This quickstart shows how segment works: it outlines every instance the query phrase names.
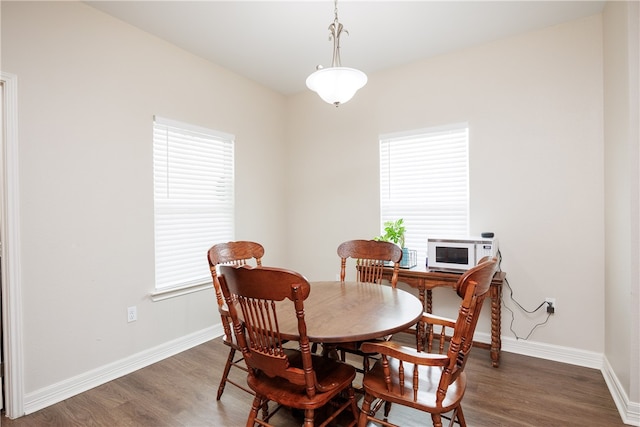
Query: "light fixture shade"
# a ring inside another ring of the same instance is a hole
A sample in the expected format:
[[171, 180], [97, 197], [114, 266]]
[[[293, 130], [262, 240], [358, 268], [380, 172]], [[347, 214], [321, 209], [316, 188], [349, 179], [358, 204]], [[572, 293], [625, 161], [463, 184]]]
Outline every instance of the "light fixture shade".
[[347, 102], [354, 96], [356, 92], [366, 84], [368, 80], [366, 74], [359, 70], [346, 67], [330, 67], [317, 70], [307, 78], [306, 84], [309, 89], [316, 92], [325, 102], [336, 105]]

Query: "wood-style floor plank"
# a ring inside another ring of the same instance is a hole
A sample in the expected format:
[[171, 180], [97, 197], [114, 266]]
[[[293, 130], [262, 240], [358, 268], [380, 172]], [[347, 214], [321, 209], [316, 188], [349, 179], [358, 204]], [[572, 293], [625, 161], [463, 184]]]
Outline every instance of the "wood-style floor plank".
[[[180, 427], [241, 426], [245, 424], [253, 397], [229, 384], [220, 402], [215, 399], [218, 384], [228, 349], [220, 339], [216, 339], [32, 414], [13, 420], [2, 417], [2, 427]], [[546, 426], [615, 427], [624, 426], [600, 371], [510, 353], [502, 352], [500, 368], [492, 368], [487, 349], [474, 348], [467, 366], [468, 388], [462, 405], [469, 427], [481, 426], [536, 427]], [[390, 420], [404, 426], [431, 426], [430, 416], [394, 404], [391, 411]], [[281, 411], [274, 418], [274, 423], [285, 427], [301, 425], [301, 420], [288, 411]], [[232, 370], [233, 378], [243, 383], [246, 374], [238, 370]], [[401, 333], [396, 339], [411, 343], [411, 339]]]

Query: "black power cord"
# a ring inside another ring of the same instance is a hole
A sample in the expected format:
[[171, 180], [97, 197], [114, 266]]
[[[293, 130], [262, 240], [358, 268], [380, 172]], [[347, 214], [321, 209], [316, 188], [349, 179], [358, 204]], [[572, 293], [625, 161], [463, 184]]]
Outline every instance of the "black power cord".
[[[510, 329], [514, 336], [518, 340], [526, 340], [530, 337], [534, 330], [543, 325], [547, 323], [551, 315], [554, 311], [554, 307], [550, 303], [543, 301], [538, 307], [531, 311], [526, 309], [519, 303], [515, 299], [513, 295], [513, 290], [510, 285], [507, 279], [505, 277], [504, 282], [509, 289], [509, 296], [512, 301], [523, 311], [529, 314], [532, 314], [538, 311], [546, 305], [547, 305], [547, 316], [545, 320], [533, 326], [533, 327], [525, 337], [521, 337], [517, 334], [513, 328], [513, 324], [515, 319], [515, 315], [514, 311], [509, 308], [503, 301], [502, 306], [508, 310], [511, 314]], [[502, 256], [500, 250], [498, 250], [498, 271], [502, 271], [501, 266]]]

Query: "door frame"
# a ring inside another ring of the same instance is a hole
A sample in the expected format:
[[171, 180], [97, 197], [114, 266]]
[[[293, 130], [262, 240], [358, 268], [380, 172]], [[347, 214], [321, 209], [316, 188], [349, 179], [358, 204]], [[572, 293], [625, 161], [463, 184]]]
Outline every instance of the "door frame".
[[4, 130], [1, 158], [3, 174], [0, 178], [0, 208], [2, 212], [0, 220], [0, 236], [2, 236], [1, 255], [2, 318], [3, 340], [5, 413], [7, 417], [12, 419], [24, 415], [24, 407], [23, 344], [22, 339], [23, 335], [20, 248], [20, 220], [18, 136], [18, 115], [17, 76], [0, 71], [0, 79], [4, 88], [2, 121]]

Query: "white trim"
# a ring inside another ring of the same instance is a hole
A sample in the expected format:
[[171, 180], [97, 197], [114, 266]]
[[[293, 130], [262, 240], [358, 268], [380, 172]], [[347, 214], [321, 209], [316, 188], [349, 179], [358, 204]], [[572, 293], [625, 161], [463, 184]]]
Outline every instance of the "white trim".
[[223, 334], [222, 326], [219, 324], [168, 342], [76, 376], [48, 386], [25, 395], [25, 414], [29, 414], [69, 398], [150, 365], [213, 339]]
[[[552, 345], [533, 341], [523, 340], [518, 340], [511, 337], [501, 336], [501, 351], [507, 352], [570, 364], [585, 367], [602, 370], [604, 355], [600, 353], [583, 350], [567, 347]], [[474, 333], [474, 341], [486, 344], [491, 344], [491, 335], [488, 333]]]
[[8, 418], [15, 418], [23, 415], [24, 376], [23, 371], [23, 331], [21, 286], [19, 190], [18, 175], [18, 117], [17, 76], [0, 71], [0, 77], [5, 88], [4, 95], [3, 117], [5, 130], [4, 149], [2, 156], [4, 175], [1, 180], [3, 184], [1, 192], [4, 199], [2, 204], [4, 209], [0, 223], [0, 232], [3, 236], [2, 253], [2, 323], [4, 340], [3, 344], [5, 368], [4, 376], [5, 386], [5, 412]]
[[636, 426], [640, 426], [640, 402], [630, 402], [629, 398], [617, 377], [607, 358], [605, 356], [602, 372], [607, 385], [621, 417], [623, 422], [628, 425]]
[[154, 115], [154, 121], [159, 124], [176, 128], [211, 136], [218, 139], [235, 142], [235, 135], [211, 129], [179, 121], [166, 118], [160, 116]]
[[200, 284], [195, 284], [177, 287], [166, 289], [162, 289], [155, 291], [150, 294], [150, 298], [155, 302], [164, 300], [200, 291], [209, 289], [213, 289], [213, 284], [211, 281], [210, 283]]
[[573, 348], [548, 344], [532, 341], [522, 340], [518, 340], [512, 337], [502, 337], [502, 350], [528, 356], [580, 366], [601, 370], [603, 366], [604, 355], [600, 353]]
[[411, 130], [400, 131], [381, 134], [379, 136], [379, 141], [385, 141], [393, 139], [401, 139], [407, 137], [414, 137], [418, 135], [442, 132], [454, 130], [458, 130], [470, 127], [468, 122], [458, 122], [449, 124]]

